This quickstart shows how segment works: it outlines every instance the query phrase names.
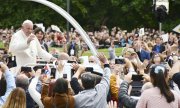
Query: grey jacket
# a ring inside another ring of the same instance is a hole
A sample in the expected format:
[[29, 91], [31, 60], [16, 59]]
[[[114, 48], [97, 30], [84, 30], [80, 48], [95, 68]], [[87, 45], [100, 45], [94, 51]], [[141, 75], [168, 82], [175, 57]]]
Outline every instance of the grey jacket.
[[138, 100], [131, 98], [129, 94], [128, 96], [128, 90], [129, 86], [128, 82], [124, 81], [123, 81], [120, 86], [119, 93], [119, 101], [122, 106], [122, 104], [127, 108], [135, 108], [138, 101]]
[[107, 104], [107, 101], [106, 101], [110, 86], [110, 70], [109, 68], [105, 68], [104, 71], [104, 75], [100, 83], [96, 85], [94, 89], [84, 90], [80, 92], [78, 92], [80, 93], [74, 96], [75, 100], [75, 108], [106, 108]]

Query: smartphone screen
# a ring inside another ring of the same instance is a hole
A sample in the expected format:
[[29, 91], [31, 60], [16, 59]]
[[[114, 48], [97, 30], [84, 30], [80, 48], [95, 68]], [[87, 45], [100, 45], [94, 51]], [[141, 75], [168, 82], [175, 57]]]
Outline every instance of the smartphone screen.
[[93, 67], [86, 67], [85, 71], [88, 72], [93, 72]]
[[67, 63], [76, 63], [76, 61], [67, 61]]
[[21, 72], [27, 73], [32, 71], [31, 67], [21, 67]]
[[51, 78], [55, 79], [56, 69], [57, 68], [51, 68], [51, 72], [50, 76], [53, 76]]
[[67, 74], [63, 74], [63, 78], [66, 79], [67, 79]]
[[125, 64], [125, 63], [124, 59], [115, 59], [115, 64]]
[[142, 81], [143, 79], [143, 75], [132, 75], [132, 80], [135, 81]]

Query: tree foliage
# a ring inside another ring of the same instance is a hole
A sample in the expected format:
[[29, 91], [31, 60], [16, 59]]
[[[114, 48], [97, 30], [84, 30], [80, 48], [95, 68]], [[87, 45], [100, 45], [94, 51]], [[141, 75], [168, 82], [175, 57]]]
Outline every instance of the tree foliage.
[[[102, 25], [106, 25], [110, 28], [116, 26], [118, 26], [124, 29], [130, 30], [137, 27], [141, 27], [158, 28], [158, 23], [153, 12], [152, 11], [152, 0], [70, 0], [70, 14], [79, 22], [81, 26], [87, 30], [92, 30], [97, 29]], [[60, 15], [50, 8], [40, 4], [33, 2], [18, 0], [0, 0], [0, 27], [11, 27], [12, 25], [17, 28], [18, 27], [20, 27], [21, 23], [26, 19], [31, 19], [33, 22], [38, 23], [44, 23], [46, 27], [52, 24], [55, 24], [61, 27], [61, 28], [65, 28], [66, 24], [66, 19], [65, 19]], [[163, 29], [166, 30], [170, 30], [174, 27], [180, 23], [180, 14], [176, 13], [180, 11], [180, 3], [177, 1], [172, 1], [170, 0], [170, 9], [168, 17], [163, 24]], [[66, 10], [67, 2], [66, 0], [49, 0], [52, 2], [58, 5], [64, 9]]]

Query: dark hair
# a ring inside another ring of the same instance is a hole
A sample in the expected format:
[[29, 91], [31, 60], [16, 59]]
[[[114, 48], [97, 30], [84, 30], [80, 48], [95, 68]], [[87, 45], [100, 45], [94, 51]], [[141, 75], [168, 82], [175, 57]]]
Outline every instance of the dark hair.
[[62, 78], [58, 78], [60, 79], [57, 79], [54, 85], [53, 92], [56, 93], [68, 93], [68, 81]]
[[159, 38], [161, 40], [163, 39], [159, 36], [158, 36], [154, 39], [157, 40]]
[[81, 76], [82, 86], [83, 84], [84, 89], [90, 89], [94, 88], [96, 81], [95, 77], [89, 72], [85, 72], [87, 73], [83, 73]]
[[99, 84], [101, 82], [102, 76], [94, 74], [95, 80], [95, 85]]
[[159, 54], [153, 53], [150, 61], [153, 65], [155, 62], [154, 63], [154, 58], [158, 57], [156, 56], [160, 57], [160, 63], [165, 61], [164, 60], [164, 59], [161, 54]]
[[3, 96], [5, 94], [6, 90], [6, 85], [7, 87], [6, 80], [2, 75], [2, 77], [0, 81], [0, 96]]
[[150, 67], [150, 75], [151, 79], [153, 79], [152, 83], [153, 83], [154, 86], [159, 88], [162, 95], [164, 95], [168, 103], [169, 103], [175, 100], [174, 96], [169, 87], [166, 81], [167, 75], [168, 77], [167, 70], [165, 67], [166, 66], [160, 65], [154, 65], [154, 67], [153, 65], [151, 69]]
[[40, 32], [42, 32], [44, 35], [44, 33], [41, 28], [37, 27], [34, 31], [34, 34], [36, 34]]

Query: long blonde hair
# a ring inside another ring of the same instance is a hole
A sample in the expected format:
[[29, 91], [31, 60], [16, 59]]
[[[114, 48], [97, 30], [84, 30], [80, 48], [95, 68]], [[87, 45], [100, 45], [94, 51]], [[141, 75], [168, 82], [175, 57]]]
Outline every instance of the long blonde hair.
[[2, 107], [3, 108], [26, 108], [26, 96], [25, 91], [21, 88], [18, 87], [14, 89], [10, 94], [7, 99], [5, 103]]

